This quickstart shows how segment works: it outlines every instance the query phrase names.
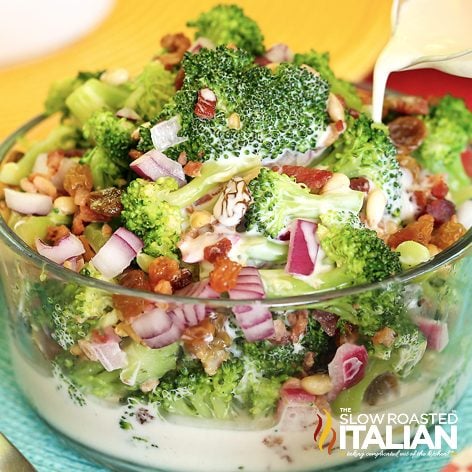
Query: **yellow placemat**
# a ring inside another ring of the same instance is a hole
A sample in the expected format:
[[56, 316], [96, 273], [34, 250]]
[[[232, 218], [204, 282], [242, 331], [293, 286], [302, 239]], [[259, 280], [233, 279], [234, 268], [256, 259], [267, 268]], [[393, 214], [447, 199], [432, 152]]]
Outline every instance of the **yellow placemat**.
[[0, 117], [0, 138], [4, 137], [33, 115], [41, 111], [43, 101], [51, 81], [75, 74], [76, 70], [90, 70], [122, 66], [134, 73], [159, 49], [159, 40], [165, 33], [187, 31], [184, 25], [188, 19], [193, 18], [216, 3], [239, 3], [249, 15], [258, 21], [265, 35], [268, 46], [277, 42], [285, 42], [296, 51], [303, 51], [312, 48], [331, 51], [333, 69], [341, 76], [351, 80], [359, 80], [370, 70], [378, 53], [387, 40], [389, 33], [389, 15], [391, 0], [243, 0], [228, 2], [213, 0], [138, 0], [117, 0], [114, 8], [109, 17], [96, 29], [83, 39], [59, 51], [36, 60], [6, 69], [0, 69], [1, 112]]

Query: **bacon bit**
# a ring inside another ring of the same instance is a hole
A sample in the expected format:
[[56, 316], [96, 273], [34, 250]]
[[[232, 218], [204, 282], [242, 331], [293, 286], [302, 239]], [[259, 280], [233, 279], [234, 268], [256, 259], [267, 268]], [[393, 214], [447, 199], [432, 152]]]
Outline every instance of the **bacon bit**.
[[47, 241], [55, 245], [57, 242], [70, 234], [69, 228], [64, 225], [59, 225], [61, 226], [51, 226], [47, 229], [46, 240]]
[[396, 334], [394, 330], [388, 327], [385, 327], [375, 333], [372, 339], [374, 345], [379, 345], [381, 344], [387, 347], [389, 347], [394, 343]]
[[226, 257], [219, 257], [214, 264], [214, 268], [210, 274], [209, 279], [210, 287], [218, 293], [228, 292], [237, 285], [237, 279], [242, 266], [236, 262], [232, 261]]
[[191, 44], [190, 40], [182, 33], [175, 34], [168, 34], [164, 36], [161, 40], [161, 45], [167, 52], [156, 58], [158, 60], [163, 64], [166, 70], [170, 70], [181, 62], [184, 55], [186, 51], [190, 48]]
[[92, 248], [88, 240], [84, 235], [80, 235], [79, 238], [83, 244], [85, 251], [83, 255], [84, 260], [87, 262], [91, 260], [94, 256], [95, 252]]
[[356, 343], [359, 337], [358, 328], [350, 323], [347, 322], [343, 324], [343, 330], [337, 335], [336, 340], [336, 345], [339, 346], [346, 343]]
[[213, 91], [208, 88], [204, 88], [198, 91], [198, 96], [197, 101], [194, 108], [194, 112], [196, 116], [202, 119], [210, 119], [214, 118], [216, 112], [216, 108], [217, 98]]
[[128, 157], [133, 161], [137, 159], [143, 155], [143, 152], [139, 151], [136, 149], [131, 149], [128, 153]]
[[435, 230], [431, 239], [431, 243], [441, 249], [445, 249], [453, 244], [463, 236], [467, 232], [464, 226], [456, 221], [451, 220], [442, 224], [439, 228]]
[[434, 226], [434, 219], [431, 215], [427, 214], [422, 216], [416, 221], [410, 223], [405, 227], [390, 236], [388, 240], [388, 244], [393, 250], [401, 243], [405, 241], [415, 241], [426, 246], [430, 242]]
[[177, 91], [181, 89], [183, 85], [185, 77], [185, 72], [183, 68], [181, 68], [177, 73], [174, 81], [174, 85], [176, 90]]
[[429, 202], [426, 207], [426, 212], [433, 217], [435, 221], [435, 225], [440, 225], [450, 220], [451, 217], [456, 213], [455, 206], [451, 201], [444, 199], [436, 199]]
[[189, 176], [190, 177], [196, 177], [200, 175], [202, 164], [201, 162], [189, 161], [191, 162], [186, 163], [184, 167], [183, 168], [185, 175]]
[[307, 168], [302, 166], [289, 165], [285, 165], [279, 170], [283, 173], [291, 177], [294, 177], [297, 183], [301, 183], [306, 185], [314, 194], [321, 189], [329, 180], [333, 176], [332, 172], [327, 170]]
[[416, 160], [411, 156], [407, 154], [398, 154], [397, 159], [401, 167], [402, 167], [410, 171], [415, 181], [418, 181], [421, 171], [421, 167]]
[[186, 328], [182, 335], [184, 346], [187, 351], [197, 357], [201, 361], [205, 371], [209, 375], [214, 375], [217, 371], [219, 367], [229, 356], [227, 349], [231, 344], [231, 339], [224, 329], [225, 323], [225, 317], [219, 314], [215, 319], [211, 320], [207, 318], [197, 325], [192, 327]]
[[223, 238], [213, 245], [208, 246], [204, 248], [204, 259], [211, 263], [215, 263], [219, 258], [226, 257], [232, 247], [231, 241], [227, 238]]
[[306, 331], [308, 323], [308, 310], [299, 310], [294, 312], [293, 312], [288, 315], [288, 321], [292, 328], [290, 334], [290, 340], [294, 343], [298, 342], [300, 338]]
[[177, 161], [177, 162], [183, 166], [185, 166], [187, 163], [187, 155], [185, 151], [182, 151], [179, 155]]
[[282, 320], [278, 319], [274, 319], [274, 328], [275, 332], [274, 336], [269, 340], [274, 344], [286, 344], [288, 343], [290, 339], [290, 335], [287, 329], [285, 324]]
[[417, 208], [417, 214], [420, 215], [424, 214], [426, 210], [426, 207], [428, 203], [428, 199], [426, 193], [422, 191], [414, 191], [413, 195], [415, 204], [416, 204]]
[[344, 121], [342, 120], [337, 120], [335, 123], [335, 127], [338, 132], [341, 133], [343, 130], [344, 132]]
[[171, 285], [173, 290], [176, 291], [182, 289], [191, 283], [193, 278], [192, 272], [189, 269], [185, 268], [180, 270], [178, 274], [174, 275], [170, 280]]
[[148, 269], [149, 279], [152, 286], [156, 286], [162, 279], [169, 282], [176, 276], [180, 273], [179, 264], [175, 259], [164, 256], [160, 256], [151, 262]]
[[390, 136], [395, 145], [400, 152], [407, 154], [418, 148], [422, 143], [427, 133], [426, 127], [423, 121], [416, 117], [410, 116], [401, 116], [389, 123], [388, 126], [390, 132]]
[[50, 175], [55, 175], [58, 171], [61, 165], [64, 158], [64, 151], [56, 150], [57, 151], [52, 151], [48, 153], [47, 158], [47, 165]]
[[356, 178], [351, 178], [350, 181], [350, 188], [353, 190], [369, 193], [370, 187], [369, 180], [363, 177], [358, 177]]
[[[141, 298], [124, 295], [118, 295], [114, 294], [112, 297], [115, 308], [120, 312], [124, 320], [128, 320], [137, 316], [152, 307], [152, 303], [145, 299]], [[151, 286], [147, 275], [141, 270], [128, 270], [119, 278], [119, 284], [124, 287], [147, 291], [151, 291]]]
[[91, 192], [88, 196], [87, 201], [87, 205], [95, 212], [106, 217], [112, 218], [120, 216], [123, 207], [121, 201], [122, 191], [114, 187], [110, 187], [102, 190]]
[[154, 292], [159, 294], [172, 295], [173, 291], [172, 286], [170, 282], [166, 280], [159, 280], [153, 289]]
[[391, 111], [393, 111], [401, 115], [427, 115], [429, 112], [429, 105], [427, 100], [421, 97], [415, 96], [407, 96], [387, 95], [384, 102], [383, 113], [384, 115]]
[[110, 220], [110, 218], [99, 214], [92, 210], [87, 205], [83, 204], [84, 205], [80, 205], [74, 216], [72, 224], [72, 233], [76, 235], [80, 235], [84, 232], [85, 228], [85, 223], [98, 222], [106, 222]]
[[449, 189], [447, 184], [442, 177], [443, 176], [438, 176], [435, 180], [431, 189], [431, 194], [438, 199], [444, 199], [448, 193]]

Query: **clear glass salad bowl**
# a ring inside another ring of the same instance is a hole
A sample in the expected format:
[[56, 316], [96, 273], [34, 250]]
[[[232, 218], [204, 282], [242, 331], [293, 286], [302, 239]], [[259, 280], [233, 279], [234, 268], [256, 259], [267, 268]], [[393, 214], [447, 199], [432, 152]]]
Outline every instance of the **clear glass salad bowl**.
[[[340, 411], [349, 411], [353, 414], [390, 412], [407, 414], [444, 413], [452, 409], [465, 390], [471, 369], [472, 347], [470, 340], [470, 308], [472, 301], [472, 231], [429, 262], [380, 283], [295, 297], [263, 300], [269, 309], [277, 312], [310, 309], [369, 296], [379, 297], [392, 291], [401, 293], [411, 316], [435, 327], [430, 341], [441, 345], [427, 350], [419, 364], [404, 377], [394, 381], [385, 377], [381, 383], [376, 375], [385, 374], [381, 358], [372, 363], [370, 373], [357, 385], [343, 394], [330, 407], [302, 400], [282, 405], [274, 415], [261, 422], [246, 420], [227, 422], [159, 415], [157, 406], [144, 400], [120, 401], [115, 388], [117, 379], [113, 372], [91, 370], [81, 374], [95, 377], [95, 388], [113, 392], [105, 400], [97, 398], [92, 391], [83, 391], [67, 374], [67, 363], [59, 371], [57, 359], [62, 350], [48, 335], [48, 318], [58, 316], [65, 307], [54, 302], [53, 293], [80, 286], [114, 295], [126, 296], [137, 302], [143, 297], [165, 307], [202, 304], [209, 311], [229, 316], [236, 304], [247, 305], [250, 301], [211, 300], [159, 295], [132, 290], [83, 276], [50, 262], [33, 251], [0, 218], [1, 275], [5, 296], [13, 364], [20, 387], [38, 414], [57, 431], [95, 460], [117, 470], [210, 471], [314, 471], [332, 467], [367, 468], [368, 464], [348, 455], [339, 442]], [[0, 158], [4, 159], [18, 138], [37, 126], [43, 119], [39, 116], [23, 126], [0, 146]], [[327, 430], [326, 441], [319, 440], [325, 430], [318, 422], [328, 417], [338, 439]], [[410, 359], [407, 355], [403, 361], [407, 372]]]

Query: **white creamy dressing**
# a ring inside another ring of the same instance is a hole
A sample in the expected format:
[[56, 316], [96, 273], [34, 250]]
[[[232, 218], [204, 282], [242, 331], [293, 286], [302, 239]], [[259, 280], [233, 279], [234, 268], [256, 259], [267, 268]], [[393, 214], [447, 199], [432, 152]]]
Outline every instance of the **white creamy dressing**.
[[[466, 77], [472, 77], [472, 0], [394, 0], [392, 13], [393, 35], [377, 60], [374, 71], [373, 94], [373, 120], [381, 123], [383, 102], [387, 78], [391, 72], [410, 69], [427, 68], [434, 68], [456, 75]], [[452, 56], [455, 58], [445, 60], [445, 56]]]

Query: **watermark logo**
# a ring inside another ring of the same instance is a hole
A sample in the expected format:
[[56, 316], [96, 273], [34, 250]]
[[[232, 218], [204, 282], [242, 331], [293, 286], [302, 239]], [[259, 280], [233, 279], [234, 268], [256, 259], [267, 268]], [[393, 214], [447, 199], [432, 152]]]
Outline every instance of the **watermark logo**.
[[[334, 446], [336, 442], [337, 436], [336, 430], [332, 426], [333, 422], [332, 417], [329, 411], [323, 408], [323, 412], [325, 416], [326, 422], [324, 425], [323, 417], [318, 413], [317, 414], [318, 421], [317, 426], [314, 433], [314, 440], [321, 452], [325, 448], [326, 442], [329, 439], [329, 441], [327, 445], [327, 451], [330, 456]], [[331, 438], [328, 438], [331, 434]]]

